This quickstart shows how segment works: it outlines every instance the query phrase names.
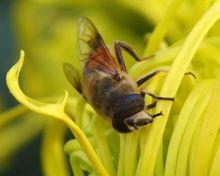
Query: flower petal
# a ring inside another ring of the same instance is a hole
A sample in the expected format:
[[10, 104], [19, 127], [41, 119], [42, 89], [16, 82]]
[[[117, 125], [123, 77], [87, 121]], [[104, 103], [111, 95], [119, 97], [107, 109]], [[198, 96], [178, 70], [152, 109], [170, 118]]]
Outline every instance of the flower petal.
[[22, 49], [20, 53], [20, 58], [18, 62], [8, 71], [6, 79], [7, 84], [10, 91], [18, 101], [27, 107], [31, 110], [38, 113], [58, 119], [64, 122], [68, 127], [74, 135], [75, 137], [79, 142], [90, 161], [92, 165], [94, 170], [100, 175], [104, 175], [102, 176], [108, 175], [107, 172], [103, 166], [94, 150], [90, 144], [86, 136], [83, 132], [72, 120], [65, 112], [64, 110], [67, 100], [68, 96], [68, 92], [66, 90], [64, 95], [56, 102], [58, 103], [46, 103], [38, 101], [35, 100], [25, 95], [20, 88], [19, 83], [19, 76], [24, 60], [24, 52]]

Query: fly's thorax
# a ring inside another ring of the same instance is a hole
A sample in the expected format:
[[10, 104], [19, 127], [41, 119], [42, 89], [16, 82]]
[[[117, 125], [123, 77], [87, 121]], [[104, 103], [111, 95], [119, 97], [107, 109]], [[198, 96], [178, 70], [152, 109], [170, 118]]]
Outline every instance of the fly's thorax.
[[104, 95], [100, 93], [103, 93], [108, 90], [108, 89], [116, 84], [114, 80], [110, 78], [110, 76], [109, 75], [105, 73], [100, 71], [95, 70], [91, 72], [84, 72], [84, 80], [83, 93], [87, 100], [91, 105], [94, 105], [93, 100], [96, 97], [104, 96]]
[[130, 85], [135, 91], [137, 89], [137, 85], [135, 80], [126, 73], [123, 72], [122, 75], [123, 81]]

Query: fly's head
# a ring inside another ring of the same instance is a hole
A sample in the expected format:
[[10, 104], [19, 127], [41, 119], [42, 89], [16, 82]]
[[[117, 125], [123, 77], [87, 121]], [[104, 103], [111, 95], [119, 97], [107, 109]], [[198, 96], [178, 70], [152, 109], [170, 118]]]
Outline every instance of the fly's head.
[[120, 132], [123, 133], [128, 133], [132, 131], [137, 130], [147, 124], [151, 122], [152, 122], [153, 118], [145, 112], [145, 104], [143, 96], [139, 95], [141, 94], [133, 93], [135, 94], [130, 94], [122, 98], [121, 100], [118, 104], [112, 120], [112, 124], [114, 128], [115, 129]]

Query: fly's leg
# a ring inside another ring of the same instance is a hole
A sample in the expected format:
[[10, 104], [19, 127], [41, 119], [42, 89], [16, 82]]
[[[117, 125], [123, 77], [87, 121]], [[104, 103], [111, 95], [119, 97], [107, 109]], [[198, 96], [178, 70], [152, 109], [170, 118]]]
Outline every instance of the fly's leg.
[[163, 115], [162, 110], [161, 112], [151, 115], [151, 116], [153, 119], [158, 116], [162, 116]]
[[193, 77], [195, 80], [197, 78], [195, 74], [192, 72], [187, 72], [183, 75], [189, 75]]
[[[149, 123], [152, 123], [154, 118], [160, 116], [164, 115], [163, 114], [162, 111], [160, 112], [152, 115], [148, 113], [147, 113], [151, 118], [152, 116], [152, 119], [148, 121], [147, 125]], [[145, 125], [146, 125], [146, 124], [145, 124]]]
[[[155, 99], [157, 99], [154, 101], [152, 102], [154, 103], [149, 104], [146, 106], [146, 110], [147, 110], [151, 109], [155, 107], [157, 103], [157, 100], [164, 100], [169, 101], [174, 101], [174, 98], [166, 97], [161, 97], [156, 95], [152, 93], [150, 93], [142, 89], [141, 88], [141, 92], [140, 90], [142, 96], [145, 96], [146, 94], [150, 96]], [[146, 112], [151, 118], [152, 116], [152, 118], [151, 122], [148, 123], [151, 123], [152, 122], [154, 118], [158, 116], [163, 115], [162, 112], [162, 111], [159, 113], [157, 113], [152, 115], [147, 112]]]
[[163, 72], [167, 73], [169, 71], [167, 70], [159, 69], [157, 70], [156, 70], [146, 75], [142, 78], [141, 78], [136, 82], [138, 86], [142, 85], [144, 83], [149, 80], [149, 79], [153, 77], [159, 73]]
[[[169, 71], [164, 69], [159, 69], [157, 70], [156, 70], [146, 75], [142, 78], [141, 78], [136, 82], [138, 86], [142, 85], [143, 84], [151, 78], [158, 74], [159, 73], [163, 72], [167, 73]], [[189, 75], [196, 79], [196, 77], [194, 73], [190, 72], [187, 72], [183, 75]]]
[[149, 95], [150, 96], [154, 99], [157, 100], [161, 100], [174, 101], [174, 98], [172, 97], [162, 97], [149, 92], [145, 90], [141, 89], [140, 92], [140, 94], [144, 97], [146, 96], [144, 95]]
[[156, 107], [157, 101], [154, 101], [154, 102], [146, 106], [146, 110], [152, 109], [152, 108]]
[[114, 46], [117, 60], [118, 60], [118, 62], [121, 67], [122, 71], [127, 72], [126, 66], [124, 62], [124, 60], [122, 54], [122, 49], [123, 49], [132, 56], [135, 60], [139, 62], [147, 59], [153, 58], [153, 56], [150, 56], [143, 59], [140, 59], [132, 48], [127, 44], [120, 42], [115, 42]]

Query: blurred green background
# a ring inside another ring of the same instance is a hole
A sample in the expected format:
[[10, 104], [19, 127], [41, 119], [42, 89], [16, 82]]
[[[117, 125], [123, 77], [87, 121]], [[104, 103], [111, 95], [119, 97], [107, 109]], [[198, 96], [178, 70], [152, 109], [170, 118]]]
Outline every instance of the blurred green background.
[[[3, 112], [17, 104], [16, 100], [10, 95], [5, 81], [6, 74], [9, 69], [16, 61], [19, 55], [19, 51], [21, 46], [17, 40], [16, 31], [13, 27], [15, 22], [14, 18], [12, 14], [12, 6], [15, 1], [4, 0], [0, 2], [0, 112]], [[10, 164], [3, 165], [1, 160], [0, 173], [1, 176], [20, 175], [41, 175], [40, 162], [39, 148], [40, 144], [40, 138], [41, 134], [39, 133], [32, 138], [26, 145], [23, 145], [23, 148], [18, 150], [14, 153], [13, 160], [9, 161]], [[5, 130], [0, 127], [1, 131], [0, 137], [5, 132]], [[7, 126], [8, 129], [15, 124], [20, 122], [15, 122], [12, 124]], [[1, 139], [0, 144], [0, 150], [2, 150], [3, 142]], [[9, 137], [11, 136], [6, 136]]]

